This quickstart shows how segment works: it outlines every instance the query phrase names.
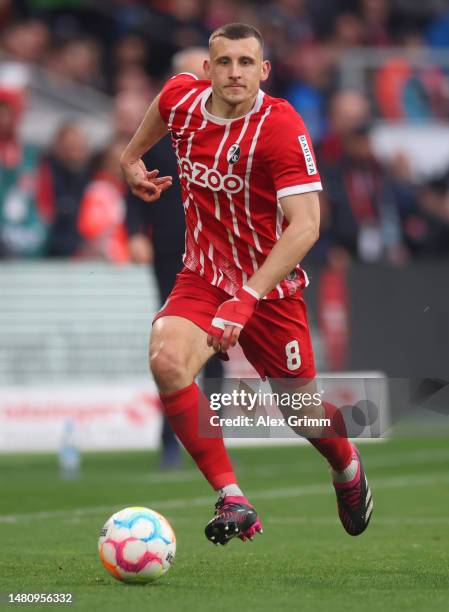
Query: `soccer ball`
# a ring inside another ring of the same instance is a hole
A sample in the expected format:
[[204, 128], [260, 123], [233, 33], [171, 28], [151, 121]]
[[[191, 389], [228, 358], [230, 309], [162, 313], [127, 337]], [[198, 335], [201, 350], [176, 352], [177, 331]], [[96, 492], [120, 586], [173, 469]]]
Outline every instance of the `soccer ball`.
[[176, 538], [174, 532], [169, 523], [162, 515], [150, 509], [143, 507], [129, 507], [113, 514], [104, 525], [101, 531], [98, 543], [98, 548], [101, 561], [106, 569], [118, 580], [131, 583], [144, 583], [156, 581], [169, 570], [174, 560], [176, 549]]

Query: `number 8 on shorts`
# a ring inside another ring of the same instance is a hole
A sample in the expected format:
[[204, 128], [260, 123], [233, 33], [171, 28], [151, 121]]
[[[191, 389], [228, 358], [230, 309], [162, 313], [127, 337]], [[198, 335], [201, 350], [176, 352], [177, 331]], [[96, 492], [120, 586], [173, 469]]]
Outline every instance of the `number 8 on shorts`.
[[294, 371], [298, 369], [301, 365], [301, 358], [299, 350], [299, 344], [297, 340], [292, 340], [286, 344], [285, 348], [285, 352], [287, 357], [287, 367], [290, 371]]

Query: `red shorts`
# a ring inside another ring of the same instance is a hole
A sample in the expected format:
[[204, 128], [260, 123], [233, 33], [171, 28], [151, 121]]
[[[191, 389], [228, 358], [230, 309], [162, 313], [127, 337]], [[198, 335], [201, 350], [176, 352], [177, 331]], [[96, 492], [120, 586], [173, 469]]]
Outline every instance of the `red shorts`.
[[[299, 291], [295, 296], [279, 299], [260, 301], [255, 312], [242, 331], [239, 337], [239, 342], [246, 357], [262, 378], [300, 378], [309, 379], [314, 378], [316, 373], [312, 346], [307, 318], [306, 305]], [[219, 305], [231, 297], [221, 289], [211, 285], [196, 273], [185, 268], [177, 276], [174, 287], [168, 299], [153, 321], [165, 316], [178, 316], [188, 319], [207, 332]]]

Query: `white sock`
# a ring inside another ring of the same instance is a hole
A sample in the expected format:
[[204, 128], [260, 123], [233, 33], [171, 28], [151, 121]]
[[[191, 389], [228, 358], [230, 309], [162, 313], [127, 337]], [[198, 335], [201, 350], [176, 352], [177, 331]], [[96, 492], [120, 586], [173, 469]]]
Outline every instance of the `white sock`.
[[221, 497], [228, 496], [243, 496], [243, 493], [237, 484], [229, 484], [217, 490], [217, 491]]
[[339, 472], [332, 469], [331, 470], [332, 477], [335, 482], [342, 483], [348, 482], [354, 479], [356, 475], [358, 467], [358, 459], [353, 459], [350, 463], [344, 470]]

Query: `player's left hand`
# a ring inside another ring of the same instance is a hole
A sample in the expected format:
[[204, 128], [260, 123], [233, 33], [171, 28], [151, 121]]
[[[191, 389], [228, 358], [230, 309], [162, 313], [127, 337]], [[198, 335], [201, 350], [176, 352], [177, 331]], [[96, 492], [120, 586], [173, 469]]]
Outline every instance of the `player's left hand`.
[[235, 346], [242, 330], [252, 315], [258, 303], [259, 299], [255, 291], [246, 286], [242, 286], [237, 292], [233, 298], [226, 301], [219, 306], [208, 331], [207, 345], [212, 346], [217, 351], [225, 352], [231, 347]]

